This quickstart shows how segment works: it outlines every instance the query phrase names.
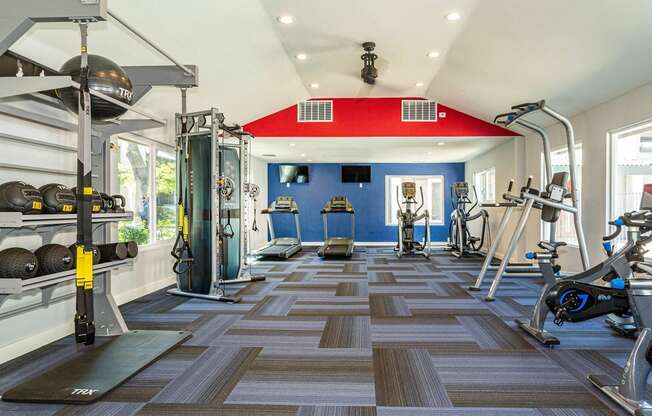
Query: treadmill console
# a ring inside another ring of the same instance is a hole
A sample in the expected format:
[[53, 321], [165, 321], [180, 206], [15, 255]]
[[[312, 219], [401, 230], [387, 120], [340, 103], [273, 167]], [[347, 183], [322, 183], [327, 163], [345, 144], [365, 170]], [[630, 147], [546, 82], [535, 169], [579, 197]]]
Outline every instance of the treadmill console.
[[288, 196], [280, 196], [276, 198], [274, 205], [274, 209], [280, 211], [290, 211], [292, 208], [294, 202], [292, 197]]
[[416, 196], [416, 183], [414, 182], [404, 182], [400, 185], [402, 186], [402, 191], [403, 197], [407, 199], [410, 198], [415, 198]]
[[341, 210], [346, 210], [347, 208], [348, 202], [345, 196], [336, 196], [332, 198], [331, 197], [330, 205], [331, 209], [336, 211]]

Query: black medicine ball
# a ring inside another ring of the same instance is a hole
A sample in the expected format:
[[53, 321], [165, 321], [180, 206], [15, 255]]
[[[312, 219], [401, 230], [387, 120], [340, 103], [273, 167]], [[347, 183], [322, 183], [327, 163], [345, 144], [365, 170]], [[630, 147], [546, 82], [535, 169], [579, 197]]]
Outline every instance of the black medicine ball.
[[0, 251], [0, 278], [29, 279], [37, 276], [38, 270], [38, 260], [34, 253], [24, 248], [11, 248]]
[[33, 186], [20, 181], [11, 181], [0, 185], [0, 211], [5, 212], [20, 212], [24, 214], [36, 214], [41, 213], [42, 209], [43, 201], [42, 197], [39, 191]]
[[68, 248], [62, 245], [56, 244], [48, 244], [37, 249], [34, 253], [38, 259], [39, 265], [39, 275], [44, 275], [66, 271], [72, 268], [73, 261], [72, 254]]
[[[88, 58], [89, 80], [89, 88], [129, 105], [131, 104], [133, 96], [133, 87], [131, 81], [124, 70], [116, 63], [102, 56], [89, 54]], [[94, 121], [109, 121], [122, 115], [128, 110], [95, 96], [91, 96], [91, 116]], [[68, 109], [74, 113], [78, 112], [79, 91], [75, 88], [64, 88], [56, 91], [57, 95]], [[70, 75], [74, 81], [79, 82], [81, 69], [81, 56], [76, 56], [64, 63], [60, 71], [62, 75]]]
[[61, 184], [51, 183], [38, 188], [43, 198], [43, 212], [51, 214], [64, 213], [72, 213], [76, 212], [76, 197], [72, 190]]

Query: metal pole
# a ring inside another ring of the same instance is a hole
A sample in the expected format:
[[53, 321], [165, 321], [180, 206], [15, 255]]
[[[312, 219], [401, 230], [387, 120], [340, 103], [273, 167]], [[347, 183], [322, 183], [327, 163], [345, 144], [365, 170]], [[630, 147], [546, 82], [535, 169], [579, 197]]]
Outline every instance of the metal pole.
[[488, 294], [485, 300], [487, 301], [491, 301], [495, 300], [495, 294], [500, 283], [502, 276], [517, 245], [525, 229], [526, 224], [534, 203], [534, 200], [528, 199], [525, 205], [514, 234], [507, 249], [504, 257], [501, 262], [500, 266], [496, 273]]
[[576, 185], [577, 181], [575, 149], [575, 140], [574, 131], [571, 123], [567, 118], [548, 107], [544, 105], [542, 111], [561, 122], [564, 126], [566, 132], [569, 161], [569, 170], [571, 185], [571, 198], [573, 206], [578, 209], [574, 216], [574, 221], [580, 254], [584, 270], [590, 269], [590, 263], [584, 234], [582, 224]]
[[118, 16], [112, 11], [108, 9], [107, 14], [119, 23], [154, 49], [173, 63], [187, 74], [193, 77], [197, 75], [191, 70], [176, 60], [170, 55], [136, 29], [130, 25], [124, 20]]
[[508, 206], [505, 211], [500, 223], [494, 240], [488, 251], [477, 279], [473, 286], [469, 286], [468, 290], [476, 291], [480, 290], [483, 280], [496, 253], [499, 245], [512, 213], [514, 206]]
[[[545, 175], [547, 180], [547, 184], [551, 183], [552, 181], [553, 174], [551, 158], [551, 150], [549, 138], [547, 132], [541, 127], [531, 122], [524, 120], [517, 120], [516, 123], [522, 127], [535, 132], [540, 135], [542, 140], [545, 170]], [[549, 225], [549, 239], [552, 243], [556, 241], [556, 222], [551, 222]]]

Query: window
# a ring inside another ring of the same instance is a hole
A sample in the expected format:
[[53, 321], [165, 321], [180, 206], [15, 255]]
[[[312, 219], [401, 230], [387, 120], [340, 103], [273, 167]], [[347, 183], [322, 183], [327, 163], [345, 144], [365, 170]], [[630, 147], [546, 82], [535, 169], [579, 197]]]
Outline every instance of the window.
[[473, 174], [474, 184], [476, 190], [479, 203], [491, 203], [495, 202], [495, 168], [493, 167]]
[[134, 212], [134, 217], [132, 221], [120, 222], [118, 226], [118, 241], [135, 241], [140, 245], [144, 245], [159, 241], [169, 240], [175, 237], [176, 221], [176, 162], [174, 152], [160, 149], [152, 144], [145, 144], [126, 139], [120, 138], [117, 141], [117, 192], [125, 197], [126, 203], [125, 210]]
[[[559, 219], [556, 225], [556, 240], [565, 242], [573, 247], [578, 245], [573, 216], [571, 213], [562, 211]], [[551, 152], [552, 173], [565, 172], [569, 172], [568, 150], [566, 148]], [[582, 169], [582, 149], [581, 145], [575, 145], [576, 172], [577, 176], [576, 181], [576, 190], [578, 202], [578, 207], [581, 213]], [[549, 239], [549, 227], [546, 223], [542, 223], [542, 234], [545, 239]], [[545, 178], [544, 169], [542, 169], [542, 178]], [[571, 204], [570, 198], [564, 203]], [[542, 167], [546, 166], [542, 161]]]
[[175, 154], [157, 149], [156, 157], [156, 241], [162, 241], [174, 238], [176, 234], [176, 161]]
[[[610, 169], [611, 175], [610, 184], [609, 220], [613, 220], [625, 212], [639, 209], [644, 184], [652, 183], [652, 122], [647, 122], [610, 134], [611, 148], [611, 156]], [[619, 242], [625, 241], [625, 232], [620, 235]], [[613, 227], [609, 227], [609, 232], [614, 231]]]
[[[421, 203], [421, 195], [419, 188], [423, 189], [423, 196], [426, 200], [423, 208], [429, 211], [431, 225], [440, 225], [444, 224], [444, 176], [409, 176], [387, 175], [385, 178], [386, 191], [385, 189], [385, 221], [386, 225], [397, 225], [398, 195], [402, 201], [400, 186], [404, 182], [416, 181], [417, 189], [417, 194], [416, 199], [419, 207]], [[425, 224], [424, 219], [417, 224]], [[404, 209], [404, 205], [400, 208]]]

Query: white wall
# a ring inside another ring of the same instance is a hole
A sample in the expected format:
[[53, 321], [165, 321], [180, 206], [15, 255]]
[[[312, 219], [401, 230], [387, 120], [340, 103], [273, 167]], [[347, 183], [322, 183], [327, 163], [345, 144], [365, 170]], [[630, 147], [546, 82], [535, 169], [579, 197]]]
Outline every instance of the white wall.
[[[72, 333], [75, 308], [75, 284], [71, 281], [42, 291], [38, 289], [20, 295], [0, 296], [0, 363], [4, 362]], [[112, 292], [120, 305], [158, 289], [174, 283], [170, 253], [171, 241], [141, 248], [133, 269], [112, 273]], [[76, 153], [66, 153], [46, 148], [3, 140], [0, 136], [0, 163], [26, 165], [44, 168], [65, 170], [74, 172], [76, 168]], [[0, 134], [9, 134], [69, 146], [76, 146], [77, 134], [0, 114]], [[60, 230], [50, 241], [45, 240], [47, 234], [40, 234], [30, 230], [13, 231], [9, 234], [3, 229], [0, 249], [18, 246], [33, 250], [49, 242], [71, 245], [76, 238], [74, 226]], [[15, 180], [22, 180], [37, 187], [52, 182], [73, 186], [77, 183], [75, 176], [23, 171], [0, 168], [0, 183]], [[57, 118], [72, 123], [76, 123], [76, 116], [32, 100], [2, 100], [5, 104]], [[112, 225], [115, 237], [117, 225]]]
[[[259, 186], [261, 190], [261, 192], [256, 201], [255, 207], [256, 209], [256, 220], [258, 228], [258, 231], [251, 231], [250, 234], [251, 242], [250, 246], [253, 251], [264, 246], [268, 239], [268, 228], [266, 215], [261, 214], [261, 211], [267, 207], [268, 193], [267, 185], [268, 183], [268, 163], [261, 159], [252, 156], [251, 161], [251, 181]], [[250, 219], [253, 214], [252, 211], [250, 214]]]
[[[652, 84], [648, 84], [586, 111], [571, 118], [575, 130], [576, 142], [581, 143], [583, 148], [582, 201], [583, 226], [586, 238], [591, 265], [605, 259], [601, 246], [602, 238], [606, 230], [608, 210], [608, 132], [652, 118]], [[516, 156], [498, 148], [487, 154], [467, 162], [466, 175], [468, 181], [472, 181], [472, 173], [494, 164], [496, 168], [496, 188], [497, 198], [502, 192], [501, 181], [513, 174], [513, 164], [521, 160], [525, 161], [523, 172], [534, 177], [534, 184], [541, 184], [541, 143], [537, 136], [529, 135], [525, 137], [524, 144], [517, 152]], [[524, 246], [517, 250], [517, 254], [529, 250], [536, 249], [536, 245], [541, 238], [540, 221], [534, 213], [527, 225]], [[577, 271], [581, 269], [581, 265], [578, 250], [572, 247], [560, 250], [560, 263], [565, 270]], [[553, 151], [567, 146], [563, 127], [558, 123], [546, 128], [550, 138]], [[554, 109], [554, 102], [549, 103]]]
[[[515, 138], [470, 161], [465, 164], [465, 176], [468, 183], [473, 184], [473, 174], [491, 168], [495, 168], [496, 176], [495, 185], [496, 202], [501, 202], [503, 193], [507, 191], [507, 187], [510, 180], [514, 178], [515, 182], [512, 192], [517, 192], [523, 182], [525, 166], [523, 158], [521, 157], [524, 144], [524, 138]], [[486, 208], [489, 214], [489, 232], [485, 239], [484, 250], [488, 248], [494, 237], [505, 210], [505, 208]], [[497, 250], [497, 256], [502, 258], [504, 254], [509, 241], [508, 237], [512, 235], [521, 209], [513, 211], [510, 224]], [[470, 228], [473, 235], [480, 236], [481, 230], [480, 220], [473, 221]], [[513, 257], [514, 261], [522, 257], [524, 242], [523, 240]]]

